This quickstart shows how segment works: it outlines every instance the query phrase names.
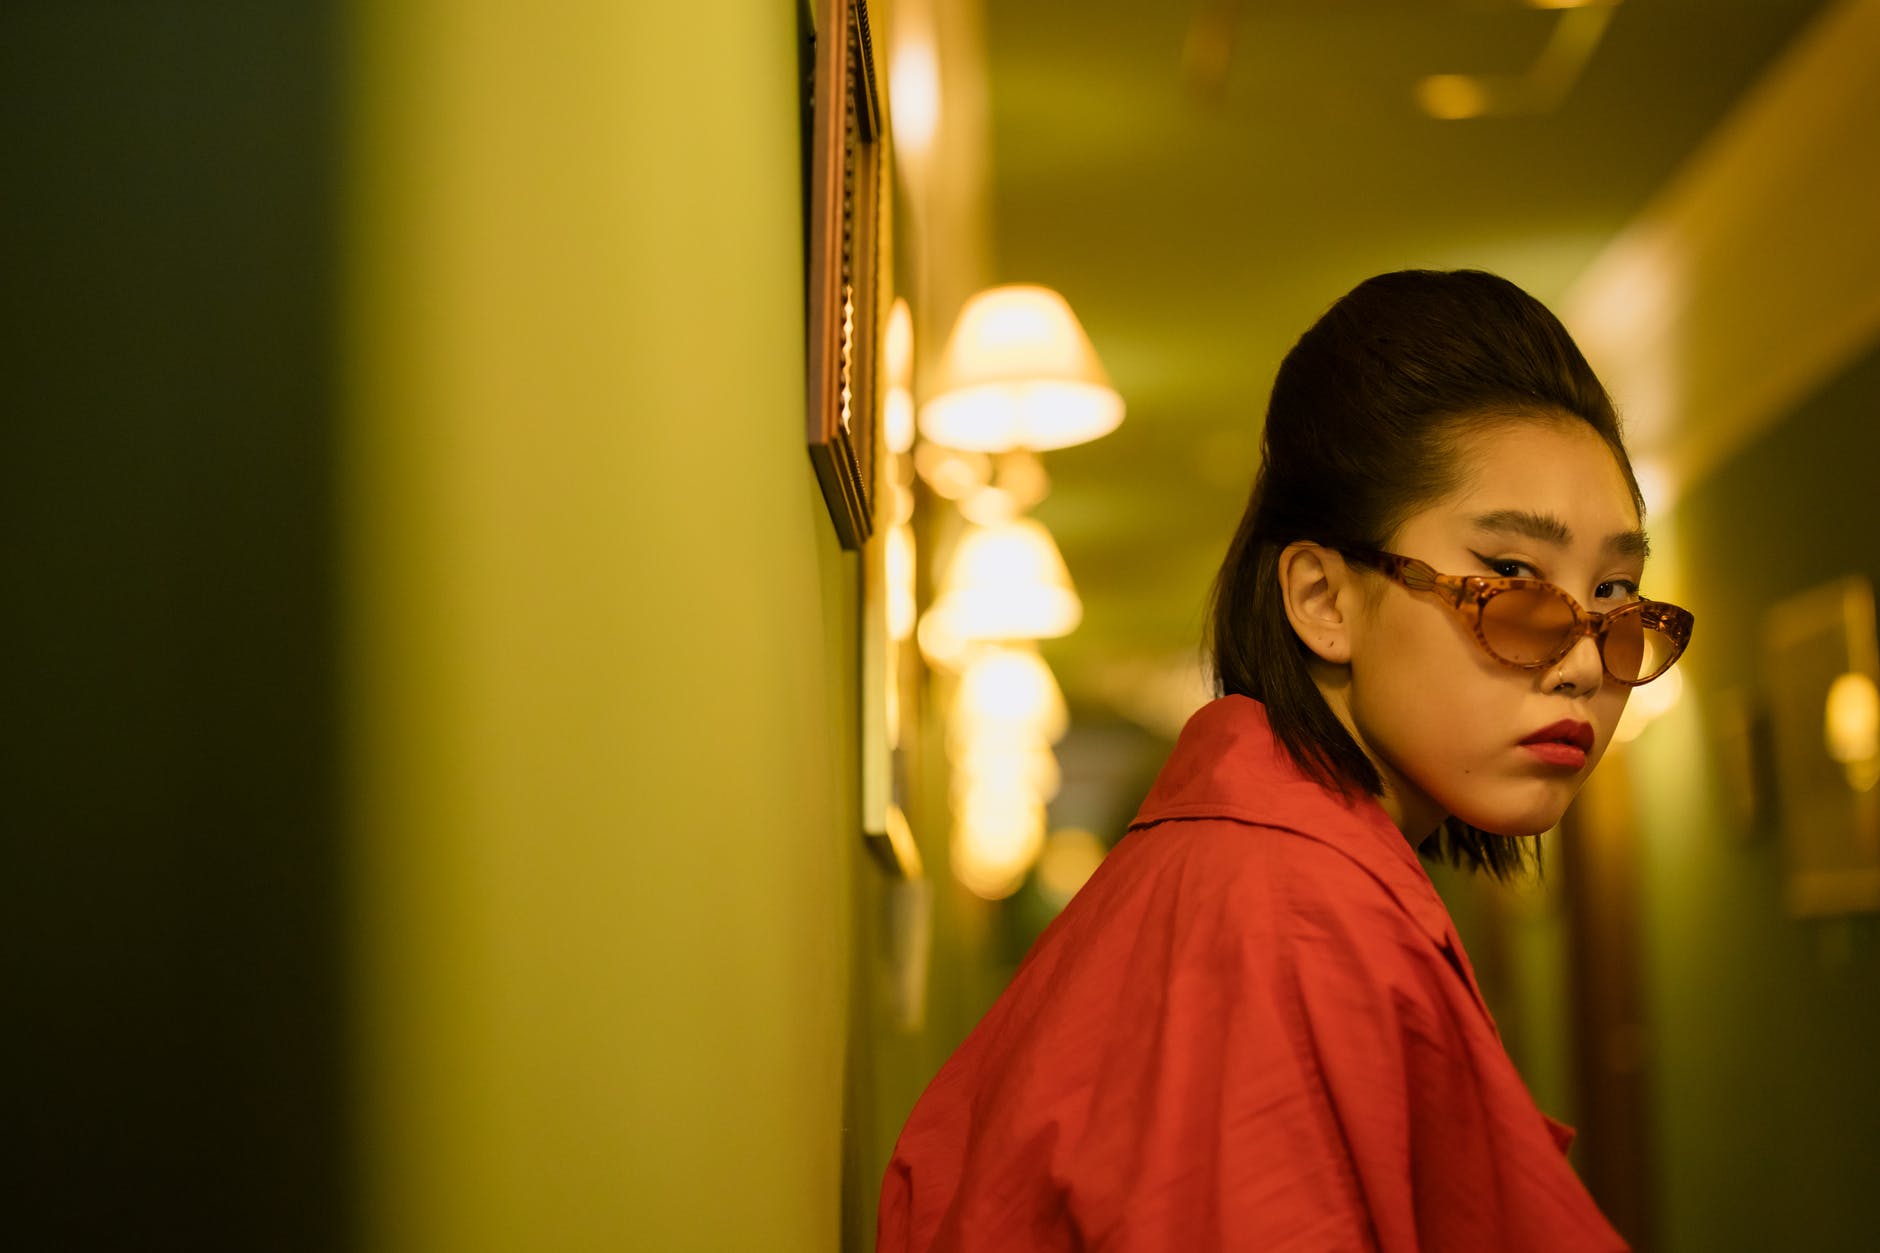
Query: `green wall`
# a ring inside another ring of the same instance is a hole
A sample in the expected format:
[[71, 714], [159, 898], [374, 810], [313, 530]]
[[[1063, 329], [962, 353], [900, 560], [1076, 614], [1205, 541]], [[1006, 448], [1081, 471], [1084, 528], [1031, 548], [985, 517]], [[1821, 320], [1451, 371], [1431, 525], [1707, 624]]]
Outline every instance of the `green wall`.
[[1880, 917], [1870, 913], [1823, 921], [1791, 918], [1783, 910], [1779, 817], [1772, 808], [1748, 824], [1726, 807], [1715, 737], [1706, 725], [1727, 692], [1748, 693], [1758, 685], [1763, 614], [1775, 601], [1841, 575], [1861, 573], [1880, 580], [1880, 512], [1874, 488], [1880, 465], [1880, 351], [1872, 351], [1695, 489], [1654, 531], [1676, 555], [1676, 592], [1698, 619], [1681, 705], [1633, 745], [1632, 771], [1645, 857], [1646, 967], [1662, 1206], [1659, 1224], [1668, 1250], [1866, 1249], [1880, 1226], [1880, 1065]]
[[344, 1246], [351, 1206], [337, 741], [333, 451], [337, 14], [322, 0], [256, 5], [65, 3], [0, 5], [0, 324], [0, 551], [3, 555], [6, 741], [0, 756], [0, 950], [5, 954], [6, 1243], [30, 1249], [327, 1250]]
[[[839, 550], [805, 452], [798, 6], [747, 0], [702, 5], [433, 3], [107, 4], [73, 1], [0, 7], [0, 151], [7, 325], [0, 531], [9, 591], [4, 895], [9, 1244], [55, 1249], [828, 1250], [840, 1242], [857, 875], [856, 560]], [[872, 1085], [856, 1084], [849, 1113], [872, 1110]]]

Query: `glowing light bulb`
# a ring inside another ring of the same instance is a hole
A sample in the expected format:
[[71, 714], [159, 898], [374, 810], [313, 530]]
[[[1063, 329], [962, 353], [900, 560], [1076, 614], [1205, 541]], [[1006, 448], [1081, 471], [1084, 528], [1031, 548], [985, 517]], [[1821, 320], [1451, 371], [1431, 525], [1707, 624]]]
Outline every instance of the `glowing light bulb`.
[[1871, 790], [1880, 780], [1880, 690], [1870, 676], [1855, 671], [1839, 675], [1830, 686], [1825, 705], [1824, 722], [1824, 740], [1829, 756], [1841, 765], [1850, 785], [1857, 791]]

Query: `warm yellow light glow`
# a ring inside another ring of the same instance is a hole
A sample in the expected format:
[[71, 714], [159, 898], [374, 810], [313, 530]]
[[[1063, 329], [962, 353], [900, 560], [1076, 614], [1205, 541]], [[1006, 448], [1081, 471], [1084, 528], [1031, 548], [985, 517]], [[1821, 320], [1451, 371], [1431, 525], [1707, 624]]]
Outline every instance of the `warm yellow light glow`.
[[911, 527], [901, 524], [892, 527], [887, 533], [884, 557], [889, 637], [896, 642], [905, 641], [913, 635], [916, 618], [916, 568], [915, 541]]
[[1037, 285], [1010, 285], [981, 291], [964, 305], [942, 355], [934, 395], [919, 411], [919, 428], [928, 439], [954, 447], [987, 451], [1059, 448], [1095, 439], [1115, 429], [1125, 414], [1122, 398], [1112, 389], [1087, 335], [1061, 294]]
[[1062, 784], [1062, 774], [1055, 755], [1042, 737], [1031, 735], [998, 736], [981, 734], [971, 737], [955, 750], [952, 763], [956, 787], [963, 793], [975, 787], [1023, 789], [1046, 801], [1056, 796]]
[[1633, 459], [1633, 471], [1645, 503], [1647, 517], [1658, 516], [1669, 510], [1675, 502], [1678, 492], [1676, 481], [1668, 463], [1662, 459], [1649, 456], [1641, 456]]
[[990, 483], [992, 472], [991, 458], [981, 451], [965, 451], [925, 442], [913, 450], [916, 473], [938, 495], [947, 500], [961, 500]]
[[889, 526], [909, 525], [912, 521], [914, 509], [914, 498], [911, 488], [896, 482], [889, 484], [886, 494], [886, 511]]
[[1016, 449], [999, 456], [996, 468], [996, 485], [1011, 497], [1019, 513], [1028, 511], [1044, 500], [1049, 493], [1050, 481], [1041, 459], [1029, 449]]
[[884, 729], [888, 746], [891, 750], [900, 747], [902, 736], [900, 683], [898, 679], [902, 644], [890, 637], [885, 643], [885, 681], [883, 688]]
[[916, 637], [921, 654], [933, 668], [956, 674], [967, 662], [973, 643], [962, 635], [948, 615], [931, 609], [920, 617], [916, 630]]
[[1103, 861], [1107, 851], [1101, 839], [1090, 831], [1078, 828], [1062, 828], [1049, 833], [1038, 864], [1038, 889], [1050, 903], [1060, 907], [1079, 891]]
[[998, 486], [987, 486], [958, 501], [961, 514], [969, 521], [981, 526], [995, 526], [1015, 518], [1021, 511], [1018, 501], [1010, 491]]
[[1051, 743], [1063, 737], [1069, 721], [1063, 694], [1049, 666], [1033, 648], [997, 645], [976, 651], [961, 675], [952, 713], [952, 722], [964, 736], [975, 734], [1002, 736], [1019, 730]]
[[890, 452], [898, 455], [907, 453], [912, 449], [916, 432], [915, 407], [911, 392], [901, 385], [888, 388], [884, 401], [884, 438]]
[[1026, 512], [1041, 502], [1049, 494], [1050, 480], [1037, 454], [1027, 449], [1015, 449], [997, 455], [993, 460], [993, 476], [989, 484], [964, 496], [958, 502], [961, 513], [969, 520], [983, 526], [996, 525]]
[[1020, 886], [1042, 849], [1045, 825], [1043, 804], [1035, 798], [1016, 791], [979, 790], [968, 795], [961, 804], [955, 829], [952, 851], [953, 871], [960, 882], [976, 895], [994, 900], [1008, 896]]
[[995, 526], [969, 528], [960, 541], [931, 613], [944, 616], [950, 629], [967, 640], [1048, 639], [1066, 634], [1078, 625], [1082, 611], [1067, 570], [1050, 533], [1034, 519], [1017, 518]]
[[911, 877], [919, 877], [922, 872], [922, 864], [918, 844], [902, 809], [897, 805], [889, 804], [886, 816], [886, 834], [895, 851], [897, 863], [908, 870]]
[[1869, 675], [1849, 671], [1837, 677], [1830, 687], [1825, 705], [1824, 736], [1828, 754], [1842, 766], [1850, 785], [1859, 791], [1871, 790], [1880, 780], [1880, 690]]
[[1456, 120], [1491, 115], [1503, 116], [1546, 113], [1559, 108], [1579, 80], [1609, 26], [1618, 0], [1527, 0], [1534, 7], [1563, 10], [1554, 21], [1545, 44], [1523, 73], [1483, 75], [1445, 74], [1427, 76], [1417, 83], [1416, 94], [1420, 106], [1434, 118]]
[[1681, 672], [1674, 666], [1669, 672], [1650, 683], [1632, 690], [1625, 709], [1613, 734], [1613, 742], [1623, 744], [1636, 739], [1650, 723], [1671, 710], [1678, 703], [1682, 689]]
[[892, 135], [897, 152], [919, 158], [931, 150], [939, 127], [941, 107], [938, 65], [932, 44], [921, 38], [907, 38], [898, 43], [891, 55], [889, 70]]
[[930, 439], [957, 447], [995, 451], [1022, 446], [1044, 451], [1091, 441], [1115, 429], [1122, 419], [1123, 404], [1115, 392], [1100, 385], [1063, 381], [1013, 382], [983, 385], [937, 396], [921, 411], [920, 428]]
[[1417, 85], [1416, 94], [1419, 105], [1431, 116], [1443, 120], [1460, 120], [1478, 117], [1487, 110], [1488, 94], [1480, 80], [1471, 75], [1453, 74], [1439, 74], [1424, 77]]
[[1020, 769], [1007, 769], [999, 773], [963, 779], [953, 789], [953, 802], [962, 815], [982, 815], [1009, 811], [1038, 812], [1042, 818], [1045, 798]]
[[910, 308], [905, 298], [896, 300], [891, 308], [884, 332], [882, 357], [885, 380], [890, 387], [904, 389], [912, 387], [914, 343]]

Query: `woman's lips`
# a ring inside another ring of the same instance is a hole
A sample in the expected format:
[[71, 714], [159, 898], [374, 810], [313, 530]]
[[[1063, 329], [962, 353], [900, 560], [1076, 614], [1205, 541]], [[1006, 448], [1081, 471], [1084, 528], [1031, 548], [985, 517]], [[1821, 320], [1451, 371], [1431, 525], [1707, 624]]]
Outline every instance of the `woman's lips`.
[[1589, 723], [1577, 720], [1561, 720], [1533, 733], [1522, 741], [1520, 745], [1546, 764], [1575, 769], [1581, 769], [1594, 742], [1593, 729]]
[[1585, 751], [1574, 745], [1558, 741], [1536, 741], [1521, 746], [1546, 764], [1571, 768], [1576, 770], [1584, 767], [1587, 755]]

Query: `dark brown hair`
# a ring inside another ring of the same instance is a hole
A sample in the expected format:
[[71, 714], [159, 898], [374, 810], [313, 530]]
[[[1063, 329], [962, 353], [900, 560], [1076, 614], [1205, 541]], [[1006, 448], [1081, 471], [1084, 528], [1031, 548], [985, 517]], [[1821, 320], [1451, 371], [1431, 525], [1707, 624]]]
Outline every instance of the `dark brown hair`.
[[[1379, 772], [1331, 711], [1309, 675], [1307, 650], [1286, 617], [1279, 574], [1279, 554], [1291, 542], [1306, 540], [1334, 548], [1381, 548], [1410, 515], [1462, 485], [1461, 437], [1510, 419], [1578, 419], [1590, 425], [1615, 453], [1642, 518], [1643, 506], [1611, 400], [1558, 319], [1533, 297], [1497, 275], [1467, 271], [1401, 271], [1368, 279], [1334, 304], [1298, 341], [1280, 365], [1267, 409], [1260, 464], [1248, 505], [1214, 585], [1210, 640], [1217, 690], [1261, 700], [1276, 737], [1303, 772], [1332, 788], [1374, 796], [1383, 791]], [[1421, 851], [1507, 879], [1527, 861], [1534, 841], [1489, 834], [1451, 817]]]

